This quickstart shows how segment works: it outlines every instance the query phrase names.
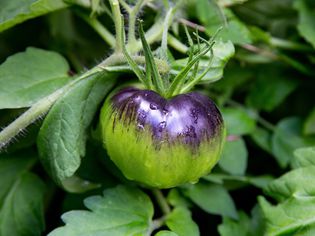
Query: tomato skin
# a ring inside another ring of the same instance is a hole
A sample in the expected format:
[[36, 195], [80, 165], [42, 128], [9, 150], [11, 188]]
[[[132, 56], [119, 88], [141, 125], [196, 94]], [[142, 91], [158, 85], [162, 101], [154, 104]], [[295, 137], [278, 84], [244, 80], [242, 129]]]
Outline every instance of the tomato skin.
[[196, 92], [192, 92], [178, 95], [170, 99], [165, 99], [155, 92], [150, 90], [144, 90], [132, 87], [127, 87], [109, 96], [105, 102], [101, 112], [101, 121], [103, 144], [112, 160], [127, 178], [144, 184], [151, 187], [168, 188], [189, 182], [195, 182], [210, 171], [219, 159], [225, 139], [225, 129], [221, 114], [214, 103], [207, 97]]

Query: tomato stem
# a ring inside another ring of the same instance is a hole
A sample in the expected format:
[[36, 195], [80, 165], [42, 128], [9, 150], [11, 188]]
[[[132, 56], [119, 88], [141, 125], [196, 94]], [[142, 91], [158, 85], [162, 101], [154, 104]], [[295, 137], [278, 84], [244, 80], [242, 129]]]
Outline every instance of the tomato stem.
[[164, 215], [168, 215], [171, 211], [171, 209], [168, 203], [161, 190], [157, 189], [153, 189], [152, 192], [160, 208]]
[[125, 27], [123, 27], [123, 22], [121, 18], [121, 14], [120, 7], [118, 0], [109, 0], [110, 3], [112, 11], [114, 23], [115, 25], [116, 37], [115, 52], [122, 52], [122, 47], [123, 47], [122, 43], [123, 41], [121, 37], [122, 37], [120, 33], [121, 29]]

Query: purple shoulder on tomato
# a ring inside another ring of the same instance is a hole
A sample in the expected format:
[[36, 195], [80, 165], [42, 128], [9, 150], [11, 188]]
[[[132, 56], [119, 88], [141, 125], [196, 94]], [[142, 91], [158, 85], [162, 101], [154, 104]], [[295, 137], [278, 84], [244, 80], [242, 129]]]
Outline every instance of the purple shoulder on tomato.
[[150, 127], [152, 134], [152, 138], [157, 141], [166, 140], [171, 144], [179, 140], [194, 148], [198, 148], [201, 142], [210, 140], [220, 134], [223, 128], [223, 120], [220, 112], [212, 100], [206, 96], [196, 92], [181, 94], [169, 99], [164, 98], [154, 91], [137, 89], [137, 88], [128, 87], [121, 90], [111, 98], [113, 109], [117, 115], [116, 119], [120, 119], [127, 124], [132, 126], [134, 121], [134, 126], [139, 133]]

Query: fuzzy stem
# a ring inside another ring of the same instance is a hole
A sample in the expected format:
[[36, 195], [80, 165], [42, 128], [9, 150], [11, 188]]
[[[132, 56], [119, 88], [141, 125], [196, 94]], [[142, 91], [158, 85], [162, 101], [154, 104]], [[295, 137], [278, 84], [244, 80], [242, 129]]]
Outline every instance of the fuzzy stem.
[[157, 189], [153, 189], [152, 192], [154, 196], [156, 199], [156, 200], [164, 215], [168, 215], [171, 211], [170, 206], [168, 204], [166, 199], [161, 191], [162, 190]]
[[[73, 80], [53, 93], [43, 98], [37, 102], [33, 105], [26, 111], [14, 121], [6, 127], [0, 132], [0, 153], [6, 145], [16, 136], [27, 127], [39, 118], [46, 114], [55, 102], [66, 92], [74, 85], [78, 82], [96, 73], [106, 70], [106, 67], [111, 66], [118, 65], [126, 63], [125, 57], [121, 54], [113, 54], [98, 65], [87, 71], [83, 74], [77, 78]], [[167, 65], [164, 61], [160, 60], [155, 60], [158, 68], [160, 68], [167, 74]], [[144, 56], [133, 56], [133, 60], [140, 64], [145, 62]]]
[[123, 40], [122, 40], [120, 32], [123, 26], [121, 15], [120, 6], [118, 0], [110, 0], [111, 10], [112, 8], [113, 19], [115, 24], [116, 40], [115, 48], [115, 52], [118, 53], [122, 52], [122, 44]]
[[97, 72], [100, 68], [94, 67], [94, 68], [76, 79], [70, 82], [61, 88], [57, 90], [51, 94], [43, 98], [37, 102], [33, 105], [26, 111], [14, 121], [5, 128], [0, 132], [0, 151], [17, 135], [21, 132], [28, 126], [42, 116], [46, 114], [51, 107], [56, 101], [59, 98], [75, 84], [79, 81]]
[[165, 223], [166, 218], [165, 217], [161, 217], [161, 218], [153, 220], [150, 225], [148, 229], [146, 234], [147, 236], [151, 236], [153, 231], [157, 230], [158, 229], [164, 225]]
[[[161, 38], [163, 31], [163, 23], [162, 19], [160, 19], [151, 26], [149, 30], [145, 33], [145, 37], [149, 45], [150, 44], [151, 44], [161, 39]], [[126, 46], [129, 52], [132, 53], [139, 51], [142, 47], [142, 45], [140, 41], [137, 41], [133, 43], [129, 43], [129, 41], [127, 46]]]
[[171, 16], [173, 16], [172, 11], [173, 13], [173, 9], [171, 8], [170, 8], [167, 13], [165, 19], [163, 26], [162, 40], [161, 45], [162, 50], [165, 55], [167, 55], [167, 49], [168, 33], [168, 29], [173, 17]]
[[135, 44], [137, 40], [136, 41], [135, 30], [136, 26], [136, 22], [137, 14], [138, 16], [140, 9], [149, 1], [147, 0], [138, 0], [135, 6], [132, 8], [131, 9], [129, 13], [129, 21], [128, 38], [128, 43], [133, 44]]
[[119, 0], [120, 3], [125, 10], [129, 13], [131, 12], [131, 7], [127, 4], [129, 3], [127, 3], [123, 0]]
[[180, 41], [175, 37], [170, 34], [168, 34], [168, 44], [176, 50], [181, 53], [185, 54], [189, 50], [187, 46]]

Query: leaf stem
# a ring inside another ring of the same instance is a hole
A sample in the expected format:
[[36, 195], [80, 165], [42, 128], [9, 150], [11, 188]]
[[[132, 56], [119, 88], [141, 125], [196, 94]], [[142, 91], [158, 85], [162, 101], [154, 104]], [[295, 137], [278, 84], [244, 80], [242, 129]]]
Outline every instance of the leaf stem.
[[128, 37], [128, 43], [133, 44], [135, 44], [137, 40], [136, 41], [135, 30], [136, 26], [136, 22], [137, 14], [138, 16], [140, 9], [149, 1], [147, 0], [138, 0], [135, 6], [132, 8], [131, 9], [129, 13], [129, 20]]
[[[157, 41], [162, 38], [161, 37], [163, 32], [163, 23], [162, 19], [160, 19], [153, 24], [145, 34], [145, 37], [149, 45]], [[129, 52], [132, 53], [139, 51], [142, 47], [142, 45], [140, 41], [137, 41], [133, 43], [128, 42], [128, 45], [126, 46]]]
[[173, 48], [179, 52], [185, 54], [189, 50], [187, 46], [180, 41], [175, 37], [169, 33], [168, 36], [168, 44]]
[[279, 48], [290, 50], [303, 51], [307, 51], [311, 52], [315, 50], [311, 47], [310, 46], [298, 43], [283, 39], [274, 37], [271, 37], [269, 41], [269, 44], [272, 46]]
[[153, 220], [150, 225], [149, 227], [146, 235], [149, 236], [153, 235], [152, 234], [152, 232], [153, 232], [161, 227], [165, 224], [165, 219], [166, 221], [165, 217], [161, 217], [161, 218]]
[[113, 18], [115, 26], [116, 37], [115, 52], [118, 53], [122, 52], [122, 43], [123, 41], [121, 37], [121, 33], [120, 32], [123, 27], [122, 19], [121, 14], [119, 2], [118, 0], [110, 0], [111, 9], [112, 9]]
[[164, 215], [168, 215], [171, 211], [171, 209], [169, 205], [168, 204], [166, 199], [161, 191], [162, 190], [156, 189], [152, 189], [152, 192], [160, 208]]
[[21, 132], [28, 126], [41, 117], [45, 115], [58, 98], [60, 97], [67, 91], [75, 84], [79, 81], [97, 72], [97, 67], [93, 67], [90, 71], [71, 81], [67, 84], [61, 88], [57, 90], [51, 94], [43, 98], [37, 102], [33, 105], [26, 111], [14, 121], [5, 128], [0, 132], [0, 153], [6, 145], [16, 136]]
[[166, 56], [167, 54], [167, 49], [168, 33], [168, 29], [173, 17], [173, 8], [170, 8], [167, 13], [163, 24], [163, 29], [161, 45], [162, 51]]

